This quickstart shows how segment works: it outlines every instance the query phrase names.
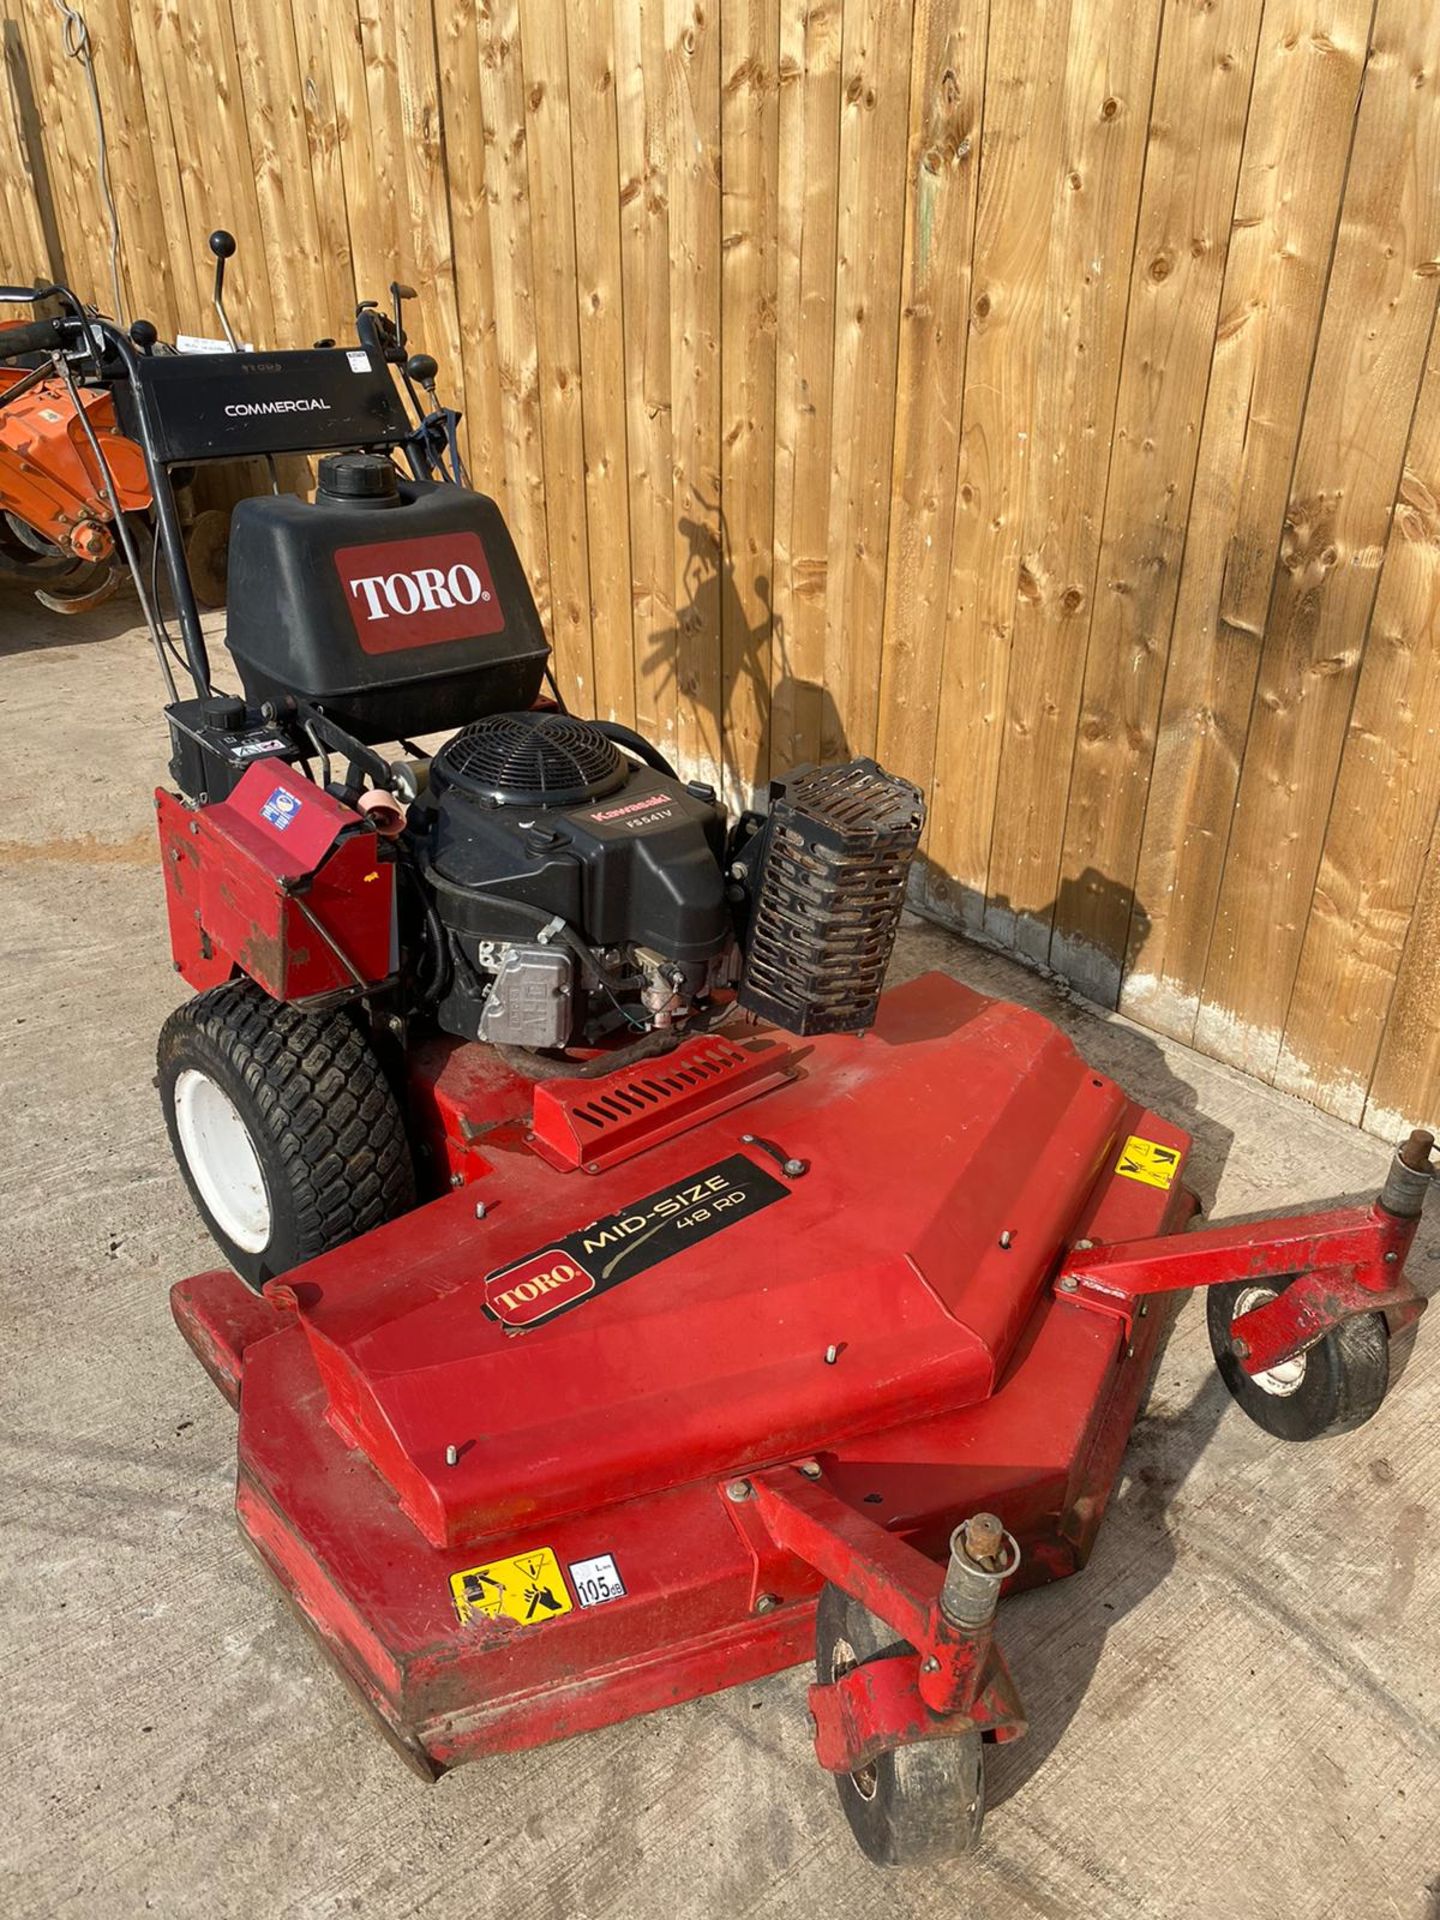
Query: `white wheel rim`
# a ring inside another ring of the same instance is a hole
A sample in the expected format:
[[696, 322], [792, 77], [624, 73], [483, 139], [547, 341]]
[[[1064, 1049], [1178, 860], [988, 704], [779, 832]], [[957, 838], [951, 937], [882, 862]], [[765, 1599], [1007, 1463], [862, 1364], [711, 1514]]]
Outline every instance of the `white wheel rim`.
[[205, 1072], [189, 1067], [178, 1075], [174, 1090], [176, 1129], [185, 1162], [208, 1212], [225, 1237], [245, 1253], [260, 1253], [270, 1241], [272, 1219], [270, 1202], [259, 1160], [250, 1134], [230, 1097]]
[[[1248, 1376], [1262, 1391], [1274, 1397], [1288, 1397], [1296, 1392], [1304, 1381], [1307, 1367], [1307, 1356], [1302, 1354], [1270, 1369]], [[1232, 1311], [1232, 1324], [1244, 1315], [1268, 1303], [1278, 1297], [1275, 1290], [1261, 1286], [1252, 1286], [1242, 1290], [1236, 1299]]]

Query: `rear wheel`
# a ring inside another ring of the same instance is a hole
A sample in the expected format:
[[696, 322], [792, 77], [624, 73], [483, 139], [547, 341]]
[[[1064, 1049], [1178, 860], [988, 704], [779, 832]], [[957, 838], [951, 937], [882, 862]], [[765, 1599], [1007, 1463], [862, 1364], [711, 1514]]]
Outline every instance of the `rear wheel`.
[[[979, 1732], [903, 1746], [882, 1755], [858, 1773], [835, 1776], [841, 1805], [860, 1848], [873, 1863], [888, 1866], [914, 1866], [940, 1863], [974, 1850], [979, 1842], [985, 1809], [983, 1742]], [[816, 1607], [817, 1677], [827, 1685], [867, 1661], [914, 1651], [880, 1620], [839, 1588], [827, 1584]]]
[[1246, 1373], [1233, 1349], [1232, 1323], [1277, 1297], [1291, 1281], [1275, 1286], [1242, 1281], [1209, 1287], [1207, 1295], [1207, 1327], [1217, 1367], [1229, 1392], [1249, 1418], [1274, 1436], [1297, 1442], [1352, 1430], [1367, 1421], [1379, 1408], [1389, 1384], [1389, 1334], [1383, 1313], [1364, 1314], [1344, 1321], [1303, 1354], [1253, 1376]]
[[414, 1205], [413, 1169], [399, 1106], [365, 1034], [344, 1010], [317, 1013], [275, 1002], [251, 981], [236, 981], [216, 988], [177, 1008], [161, 1031], [158, 1053], [160, 1095], [172, 1146], [197, 1207], [229, 1263], [254, 1287], [346, 1242]]

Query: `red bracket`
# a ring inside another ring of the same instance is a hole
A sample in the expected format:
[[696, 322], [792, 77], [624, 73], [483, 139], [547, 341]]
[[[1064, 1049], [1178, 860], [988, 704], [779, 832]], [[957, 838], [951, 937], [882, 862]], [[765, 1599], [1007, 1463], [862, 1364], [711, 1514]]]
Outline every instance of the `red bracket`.
[[833, 1683], [812, 1686], [809, 1694], [819, 1764], [834, 1772], [856, 1772], [881, 1753], [917, 1741], [986, 1730], [998, 1740], [1017, 1738], [1025, 1724], [1019, 1698], [989, 1623], [978, 1629], [959, 1628], [940, 1609], [945, 1570], [906, 1542], [846, 1504], [820, 1482], [818, 1466], [810, 1462], [755, 1474], [748, 1484], [760, 1520], [778, 1547], [797, 1556], [891, 1627], [914, 1650], [863, 1664]]
[[1146, 1239], [1071, 1249], [1056, 1280], [1057, 1293], [1079, 1305], [1118, 1317], [1129, 1332], [1148, 1295], [1243, 1281], [1293, 1283], [1233, 1322], [1236, 1356], [1249, 1374], [1263, 1372], [1306, 1351], [1347, 1319], [1370, 1312], [1385, 1312], [1393, 1330], [1417, 1317], [1426, 1303], [1404, 1277], [1403, 1264], [1416, 1229], [1417, 1219], [1396, 1216], [1377, 1204]]
[[818, 1764], [832, 1773], [853, 1773], [870, 1764], [879, 1754], [920, 1741], [956, 1737], [973, 1731], [993, 1732], [998, 1742], [1014, 1738], [1024, 1729], [1013, 1689], [1003, 1665], [967, 1710], [942, 1715], [926, 1707], [917, 1690], [915, 1656], [902, 1654], [858, 1665], [832, 1684], [811, 1684], [808, 1693]]

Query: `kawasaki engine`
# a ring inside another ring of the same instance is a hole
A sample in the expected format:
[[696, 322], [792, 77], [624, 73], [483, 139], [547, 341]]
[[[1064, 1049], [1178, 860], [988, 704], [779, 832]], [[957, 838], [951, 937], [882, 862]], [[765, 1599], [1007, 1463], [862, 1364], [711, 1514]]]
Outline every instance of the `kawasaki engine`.
[[453, 962], [438, 1017], [450, 1032], [528, 1048], [553, 1048], [628, 1026], [641, 1031], [684, 1023], [706, 1008], [715, 989], [734, 974], [735, 929], [725, 881], [726, 823], [710, 789], [680, 781], [630, 757], [602, 727], [555, 711], [492, 715], [468, 725], [442, 748], [431, 765], [428, 799], [411, 816], [423, 835], [425, 869]]

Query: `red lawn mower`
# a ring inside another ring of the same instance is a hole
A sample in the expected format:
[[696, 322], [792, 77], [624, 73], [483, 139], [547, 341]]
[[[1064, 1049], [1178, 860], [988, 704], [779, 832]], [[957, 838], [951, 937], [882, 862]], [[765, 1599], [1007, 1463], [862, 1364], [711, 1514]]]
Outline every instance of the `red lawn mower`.
[[[181, 1171], [229, 1265], [172, 1289], [178, 1325], [239, 1415], [238, 1515], [249, 1542], [406, 1758], [423, 1773], [592, 1729], [815, 1658], [814, 1746], [866, 1855], [889, 1865], [940, 1860], [978, 1843], [987, 1745], [1020, 1736], [1025, 1712], [993, 1633], [999, 1597], [1079, 1570], [1093, 1541], [1178, 1295], [1204, 1285], [1218, 1370], [1243, 1410], [1291, 1441], [1359, 1425], [1387, 1390], [1391, 1342], [1423, 1309], [1402, 1268], [1430, 1180], [1430, 1136], [1411, 1135], [1373, 1206], [1188, 1233], [1187, 1135], [1089, 1067], [1046, 1020], [934, 974], [880, 995], [924, 813], [920, 793], [867, 760], [791, 773], [737, 821], [627, 728], [566, 713], [550, 683], [542, 625], [499, 508], [463, 483], [452, 415], [433, 401], [434, 362], [407, 354], [398, 297], [393, 321], [362, 308], [355, 347], [175, 360], [107, 327], [119, 418], [144, 451], [194, 695], [169, 704], [173, 788], [155, 795], [175, 966], [195, 992], [161, 1034], [159, 1087]], [[169, 497], [172, 463], [324, 449], [316, 494], [250, 498], [233, 514], [227, 642], [243, 691], [216, 691]], [[97, 345], [66, 319], [37, 323], [31, 345], [85, 362]]]

